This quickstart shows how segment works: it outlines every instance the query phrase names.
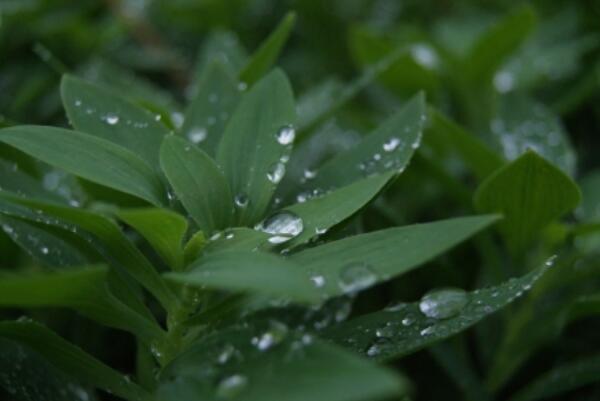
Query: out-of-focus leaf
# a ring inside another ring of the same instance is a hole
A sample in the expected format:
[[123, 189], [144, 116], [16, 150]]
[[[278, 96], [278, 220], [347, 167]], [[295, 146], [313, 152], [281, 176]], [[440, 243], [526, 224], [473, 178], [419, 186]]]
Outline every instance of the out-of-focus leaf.
[[542, 399], [547, 399], [570, 390], [589, 384], [594, 383], [600, 380], [598, 373], [600, 370], [600, 355], [593, 355], [554, 368], [533, 381], [513, 396], [509, 401], [530, 401]]
[[106, 140], [82, 133], [58, 128], [42, 126], [19, 126], [0, 129], [0, 141], [8, 144], [42, 161], [94, 182], [138, 197], [156, 205], [160, 205], [164, 202], [165, 194], [160, 180], [156, 173], [141, 159], [131, 152]]
[[152, 399], [149, 394], [125, 376], [109, 367], [74, 345], [66, 341], [42, 325], [31, 322], [5, 322], [0, 322], [0, 337], [22, 344], [35, 351], [47, 361], [62, 372], [84, 384], [99, 388], [131, 401], [148, 401]]
[[220, 168], [205, 152], [182, 139], [174, 136], [169, 136], [164, 141], [160, 151], [161, 166], [173, 188], [177, 196], [193, 219], [204, 232], [210, 234], [215, 230], [227, 227], [231, 220], [234, 211], [232, 196], [227, 182]]
[[61, 93], [64, 107], [70, 121], [76, 130], [94, 135], [123, 147], [135, 154], [147, 163], [150, 167], [157, 168], [159, 148], [163, 138], [168, 132], [165, 125], [156, 120], [155, 116], [142, 108], [100, 86], [66, 74], [61, 81]]
[[426, 117], [424, 94], [420, 93], [414, 97], [397, 112], [386, 120], [354, 147], [337, 155], [325, 163], [318, 169], [316, 177], [307, 183], [307, 187], [327, 190], [349, 184], [366, 176], [390, 171], [402, 172], [409, 162], [414, 152], [419, 147]]
[[174, 270], [180, 270], [183, 266], [183, 240], [188, 228], [187, 220], [178, 214], [165, 209], [151, 208], [144, 208], [142, 209], [122, 209], [117, 211], [116, 214], [120, 219], [140, 233], [153, 247], [166, 263]]
[[321, 295], [300, 267], [281, 257], [259, 252], [240, 251], [224, 252], [211, 253], [201, 258], [190, 266], [188, 271], [180, 273], [167, 273], [166, 277], [174, 281], [188, 285], [238, 291], [246, 291], [284, 298], [303, 303], [310, 303], [319, 301]]
[[533, 286], [552, 264], [552, 258], [541, 267], [517, 279], [512, 279], [497, 286], [473, 291], [465, 294], [467, 302], [453, 314], [444, 319], [429, 317], [423, 313], [419, 303], [397, 304], [385, 310], [365, 315], [348, 321], [322, 332], [322, 337], [378, 360], [385, 360], [402, 357], [441, 340], [465, 330], [482, 319], [512, 302]]
[[185, 119], [181, 131], [191, 142], [196, 144], [212, 157], [214, 157], [225, 127], [226, 123], [238, 104], [241, 94], [238, 88], [238, 84], [233, 75], [221, 61], [215, 60], [207, 65], [199, 80], [198, 87], [198, 92], [189, 105], [185, 113]]
[[576, 184], [560, 170], [532, 151], [528, 151], [516, 160], [498, 170], [486, 179], [480, 186], [475, 194], [475, 204], [480, 211], [502, 213], [505, 217], [499, 226], [509, 247], [516, 253], [529, 244], [546, 225], [576, 207], [580, 200], [580, 192]]
[[13, 192], [21, 196], [25, 196], [42, 200], [61, 203], [65, 203], [65, 199], [54, 193], [44, 188], [41, 182], [37, 181], [35, 178], [20, 170], [18, 164], [9, 163], [3, 160], [0, 160], [0, 186], [3, 190]]
[[298, 97], [296, 109], [298, 116], [298, 126], [303, 127], [307, 126], [319, 116], [323, 111], [328, 109], [331, 105], [335, 103], [337, 99], [337, 95], [341, 92], [343, 85], [339, 80], [332, 78], [331, 79], [327, 79], [310, 88]]
[[[386, 369], [372, 364], [341, 349], [308, 336], [302, 336], [295, 333], [288, 333], [286, 328], [276, 322], [261, 325], [257, 324], [249, 328], [235, 328], [220, 332], [194, 346], [184, 355], [174, 361], [161, 375], [161, 384], [158, 391], [159, 398], [169, 401], [192, 401], [200, 397], [208, 399], [230, 398], [242, 401], [272, 401], [284, 399], [288, 401], [361, 401], [381, 399], [407, 393], [408, 385], [401, 377], [393, 374]], [[265, 336], [275, 338], [266, 345]], [[224, 359], [220, 357], [224, 352], [232, 355]]]
[[156, 323], [139, 315], [115, 298], [110, 292], [107, 279], [108, 269], [103, 266], [49, 273], [44, 273], [16, 275], [3, 278], [0, 282], [0, 306], [5, 307], [28, 308], [64, 307], [75, 310], [90, 318], [108, 326], [128, 331], [144, 340], [148, 344], [162, 337], [162, 331]]
[[269, 71], [275, 62], [290, 34], [295, 22], [296, 16], [295, 12], [289, 12], [282, 20], [275, 29], [250, 58], [240, 72], [239, 76], [241, 81], [250, 86], [256, 82]]
[[407, 272], [428, 261], [478, 232], [497, 220], [497, 215], [483, 215], [451, 219], [428, 223], [387, 229], [338, 240], [294, 254], [290, 259], [302, 268], [311, 278], [324, 296], [331, 297], [363, 290], [376, 284]]
[[236, 219], [239, 224], [244, 225], [256, 223], [263, 215], [268, 206], [275, 188], [285, 173], [285, 161], [289, 155], [295, 134], [294, 126], [296, 117], [292, 91], [286, 76], [279, 70], [274, 70], [253, 86], [251, 90], [244, 96], [226, 127], [217, 154], [217, 160], [224, 170], [237, 204], [242, 205], [236, 209], [237, 214]]

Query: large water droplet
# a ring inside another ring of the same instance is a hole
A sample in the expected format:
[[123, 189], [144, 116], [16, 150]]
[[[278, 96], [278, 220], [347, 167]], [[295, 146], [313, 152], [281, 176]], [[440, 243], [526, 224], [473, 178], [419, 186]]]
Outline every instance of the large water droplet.
[[235, 374], [225, 378], [219, 382], [216, 392], [217, 396], [223, 398], [232, 398], [239, 394], [246, 386], [248, 382], [247, 377], [239, 374]]
[[187, 133], [188, 138], [192, 143], [196, 144], [201, 142], [205, 140], [207, 136], [207, 131], [205, 128], [201, 127], [196, 127], [192, 129]]
[[371, 286], [377, 281], [377, 277], [369, 265], [361, 262], [352, 262], [342, 268], [340, 272], [340, 276], [339, 287], [346, 293], [354, 293]]
[[468, 298], [467, 294], [464, 290], [456, 288], [445, 288], [431, 291], [424, 295], [420, 301], [419, 308], [422, 313], [428, 317], [436, 319], [444, 319], [452, 317], [460, 313], [461, 310], [465, 307], [468, 302]]
[[303, 222], [301, 218], [295, 214], [287, 211], [283, 211], [274, 214], [261, 223], [256, 228], [273, 236], [268, 241], [277, 244], [285, 242], [299, 235], [303, 230]]
[[280, 162], [279, 162], [272, 165], [267, 173], [267, 177], [269, 181], [276, 184], [280, 182], [283, 177], [284, 177], [286, 169], [284, 164]]
[[276, 135], [277, 140], [279, 144], [284, 145], [288, 145], [292, 143], [294, 141], [295, 137], [295, 131], [294, 127], [290, 125], [286, 125], [279, 129], [279, 130]]

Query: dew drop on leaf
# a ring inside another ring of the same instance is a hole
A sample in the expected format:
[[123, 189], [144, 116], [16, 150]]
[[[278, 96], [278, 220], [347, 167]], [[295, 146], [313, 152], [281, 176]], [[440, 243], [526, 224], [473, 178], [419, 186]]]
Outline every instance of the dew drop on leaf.
[[468, 304], [468, 298], [467, 294], [464, 290], [456, 288], [444, 288], [431, 291], [425, 294], [421, 299], [419, 303], [419, 309], [425, 316], [436, 319], [446, 319], [457, 315]]
[[339, 287], [346, 293], [354, 293], [371, 286], [377, 281], [377, 277], [369, 265], [361, 262], [352, 262], [342, 268], [340, 275]]
[[280, 162], [279, 162], [272, 165], [267, 173], [267, 177], [269, 181], [276, 184], [280, 182], [283, 177], [284, 177], [286, 169], [284, 164]]
[[294, 127], [290, 125], [286, 125], [279, 129], [279, 130], [276, 135], [276, 138], [279, 144], [284, 145], [288, 145], [292, 143], [294, 141], [295, 137], [295, 131]]
[[187, 135], [189, 140], [193, 143], [196, 144], [201, 142], [205, 140], [207, 136], [207, 131], [205, 128], [201, 127], [195, 127], [189, 131]]
[[113, 113], [110, 113], [104, 116], [104, 120], [107, 124], [112, 125], [116, 125], [119, 121], [119, 116]]
[[248, 206], [249, 200], [246, 194], [239, 194], [235, 196], [234, 201], [235, 205], [240, 208], [244, 208]]
[[244, 376], [239, 374], [235, 374], [222, 379], [219, 383], [217, 387], [216, 393], [218, 397], [223, 398], [232, 398], [239, 394], [246, 386], [249, 380]]
[[401, 142], [400, 138], [393, 137], [386, 141], [383, 145], [383, 150], [387, 152], [391, 152], [395, 150], [400, 146]]
[[285, 324], [275, 321], [271, 321], [267, 330], [258, 337], [252, 338], [252, 343], [261, 351], [265, 351], [282, 342], [286, 336], [288, 332], [288, 328]]
[[295, 214], [287, 211], [283, 211], [274, 214], [265, 220], [255, 228], [258, 229], [269, 234], [273, 235], [268, 241], [276, 244], [285, 242], [297, 236], [302, 232], [304, 227], [302, 219]]

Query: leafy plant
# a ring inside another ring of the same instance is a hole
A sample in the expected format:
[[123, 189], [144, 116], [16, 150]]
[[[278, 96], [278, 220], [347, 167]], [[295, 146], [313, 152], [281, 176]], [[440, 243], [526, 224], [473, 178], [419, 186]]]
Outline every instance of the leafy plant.
[[[0, 398], [23, 400], [123, 399], [144, 401], [197, 400], [276, 400], [347, 401], [439, 397], [438, 390], [452, 399], [540, 400], [588, 385], [597, 394], [597, 360], [561, 339], [562, 332], [583, 323], [595, 328], [598, 311], [598, 170], [575, 182], [578, 155], [557, 112], [575, 109], [586, 96], [544, 107], [535, 94], [547, 72], [544, 66], [523, 67], [532, 53], [550, 61], [567, 51], [558, 45], [547, 48], [544, 34], [561, 25], [528, 6], [515, 8], [494, 22], [482, 12], [475, 18], [439, 19], [428, 36], [418, 30], [385, 34], [366, 23], [351, 27], [348, 40], [352, 57], [366, 69], [347, 84], [334, 77], [310, 86], [295, 100], [296, 83], [276, 63], [298, 19], [289, 12], [250, 55], [231, 32], [212, 30], [200, 50], [195, 67], [189, 68], [176, 50], [159, 46], [140, 58], [173, 80], [172, 94], [112, 62], [94, 60], [73, 71], [41, 44], [36, 48], [60, 79], [52, 92], [60, 97], [70, 128], [48, 115], [26, 118], [37, 125], [17, 124], [24, 116], [15, 102], [0, 131], [0, 219], [6, 267], [0, 270]], [[571, 28], [564, 47], [575, 57], [595, 48], [597, 38]], [[112, 11], [144, 33], [143, 20], [127, 19], [127, 9], [116, 1]], [[190, 72], [187, 105], [181, 106], [180, 72]], [[541, 350], [559, 348], [551, 370], [539, 361]], [[184, 5], [153, 4], [153, 10], [167, 17]], [[214, 4], [200, 7], [216, 20], [223, 10]], [[577, 65], [554, 74], [569, 80], [577, 73]], [[313, 1], [297, 10], [303, 18]], [[422, 382], [442, 383], [439, 390]], [[57, 2], [48, 15], [62, 9]], [[185, 12], [178, 17], [185, 29]]]

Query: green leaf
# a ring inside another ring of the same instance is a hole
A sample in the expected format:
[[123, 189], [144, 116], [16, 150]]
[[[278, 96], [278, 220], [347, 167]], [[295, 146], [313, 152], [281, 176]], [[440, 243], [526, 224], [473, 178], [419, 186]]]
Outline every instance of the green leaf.
[[229, 31], [215, 31], [210, 34], [203, 44], [195, 67], [195, 81], [192, 88], [192, 92], [193, 96], [197, 96], [198, 92], [198, 84], [200, 79], [210, 64], [216, 60], [225, 65], [228, 70], [232, 71], [232, 79], [246, 62], [247, 57], [247, 53], [241, 44], [236, 34]]
[[419, 302], [396, 304], [382, 311], [367, 314], [332, 327], [321, 333], [322, 337], [378, 360], [387, 360], [404, 356], [465, 330], [484, 318], [512, 302], [532, 287], [535, 282], [551, 267], [553, 258], [541, 267], [517, 279], [512, 279], [497, 286], [466, 293], [467, 303], [452, 316], [445, 319], [437, 319], [427, 316], [420, 311]]
[[143, 208], [139, 209], [122, 209], [115, 212], [117, 217], [140, 233], [152, 246], [165, 262], [174, 270], [181, 270], [183, 267], [183, 240], [188, 228], [187, 220], [180, 215], [165, 209], [151, 208]]
[[167, 273], [166, 277], [173, 281], [189, 285], [236, 291], [251, 292], [289, 299], [297, 302], [312, 303], [320, 300], [320, 294], [300, 267], [280, 257], [265, 253], [245, 251], [224, 251], [206, 255], [190, 266], [189, 270], [183, 273]]
[[494, 25], [483, 34], [479, 38], [470, 50], [469, 54], [465, 58], [460, 73], [462, 74], [474, 84], [490, 82], [492, 77], [496, 71], [518, 48], [525, 40], [536, 26], [537, 18], [533, 8], [529, 6], [522, 6], [511, 13]]
[[97, 266], [80, 269], [48, 273], [40, 273], [9, 276], [0, 281], [0, 306], [5, 307], [32, 308], [64, 307], [72, 309], [86, 316], [107, 326], [125, 330], [139, 337], [148, 344], [162, 337], [164, 333], [156, 323], [141, 316], [119, 301], [109, 290], [108, 277], [108, 269], [104, 266]]
[[66, 341], [40, 324], [29, 322], [6, 322], [0, 322], [0, 337], [5, 338], [26, 346], [39, 354], [55, 367], [71, 377], [85, 384], [104, 390], [131, 401], [149, 401], [153, 399], [142, 389], [125, 376], [109, 367], [74, 345]]
[[366, 176], [391, 171], [402, 172], [409, 162], [415, 150], [419, 146], [426, 118], [426, 112], [424, 95], [420, 93], [407, 102], [400, 110], [386, 120], [354, 147], [337, 155], [325, 163], [318, 169], [316, 177], [306, 184], [311, 188], [329, 189], [346, 185]]
[[504, 164], [504, 160], [494, 152], [484, 143], [474, 135], [466, 131], [433, 107], [429, 107], [429, 119], [430, 123], [426, 130], [426, 134], [424, 138], [424, 143], [434, 145], [438, 144], [455, 149], [462, 160], [481, 181]]
[[227, 227], [230, 223], [233, 212], [233, 202], [230, 190], [222, 171], [206, 153], [182, 139], [174, 136], [170, 136], [164, 139], [160, 154], [161, 166], [180, 201], [200, 228], [206, 233], [212, 233], [214, 230]]
[[340, 81], [334, 78], [329, 78], [309, 88], [299, 96], [297, 101], [298, 127], [305, 127], [310, 125], [320, 117], [324, 110], [328, 110], [337, 101], [337, 97], [342, 91], [343, 85]]
[[237, 227], [235, 228], [228, 229], [221, 233], [219, 233], [208, 242], [203, 250], [206, 254], [224, 251], [254, 251], [263, 247], [267, 244], [270, 235], [262, 231], [252, 229], [245, 227]]
[[598, 374], [600, 370], [600, 355], [596, 354], [556, 367], [534, 380], [510, 399], [510, 401], [530, 401], [542, 399], [548, 399], [563, 393], [583, 386], [589, 384], [598, 382], [600, 378]]
[[378, 283], [407, 272], [432, 259], [496, 221], [499, 217], [491, 215], [483, 215], [451, 219], [428, 223], [387, 229], [334, 241], [320, 246], [305, 250], [291, 256], [291, 261], [302, 267], [317, 284], [324, 296], [332, 297], [365, 289]]
[[289, 12], [282, 20], [275, 29], [250, 58], [240, 72], [239, 76], [241, 81], [250, 86], [260, 79], [271, 69], [289, 36], [295, 22], [296, 16], [295, 12]]
[[61, 93], [64, 107], [73, 126], [78, 131], [90, 134], [122, 146], [138, 156], [150, 166], [157, 168], [159, 147], [163, 138], [168, 132], [165, 125], [156, 120], [154, 115], [125, 99], [100, 86], [66, 74], [61, 81]]
[[200, 78], [198, 93], [189, 105], [185, 113], [185, 119], [181, 131], [191, 142], [196, 144], [212, 157], [215, 154], [226, 124], [238, 103], [241, 97], [236, 80], [224, 64], [220, 60], [215, 60], [209, 63]]
[[285, 164], [281, 160], [287, 158], [290, 152], [296, 115], [292, 91], [286, 76], [279, 70], [274, 70], [256, 84], [252, 88], [243, 98], [226, 127], [217, 155], [218, 164], [222, 166], [229, 181], [232, 192], [237, 199], [244, 199], [243, 203], [248, 205], [237, 209], [237, 222], [242, 225], [253, 224], [261, 218], [268, 206], [275, 188], [285, 170]]
[[65, 207], [12, 196], [0, 192], [0, 213], [68, 230], [81, 237], [93, 247], [114, 267], [131, 275], [153, 294], [165, 308], [170, 309], [177, 302], [169, 288], [152, 265], [136, 247], [127, 239], [115, 223], [101, 215], [80, 209]]
[[56, 267], [63, 267], [84, 265], [89, 261], [87, 255], [77, 247], [67, 241], [58, 233], [54, 233], [17, 218], [12, 218], [5, 215], [0, 215], [0, 222], [2, 225], [2, 230], [17, 244], [27, 252], [34, 258], [40, 261], [44, 265]]
[[6, 191], [10, 191], [22, 196], [25, 196], [42, 200], [61, 203], [66, 203], [65, 199], [43, 187], [42, 183], [37, 180], [25, 172], [21, 171], [18, 165], [13, 163], [9, 163], [3, 160], [0, 160], [0, 188]]
[[[162, 380], [158, 392], [159, 397], [167, 401], [230, 398], [241, 401], [278, 401], [284, 399], [288, 401], [361, 401], [385, 399], [408, 393], [408, 384], [400, 377], [383, 368], [355, 356], [335, 346], [322, 342], [307, 335], [303, 336], [293, 333], [286, 333], [285, 327], [275, 321], [264, 325], [255, 325], [250, 328], [235, 328], [220, 332], [197, 344], [170, 365], [161, 375]], [[267, 351], [261, 351], [259, 341], [267, 332], [277, 336]], [[221, 354], [228, 351], [232, 354], [223, 364], [218, 363]]]
[[530, 150], [511, 163], [498, 170], [484, 181], [477, 190], [475, 194], [475, 204], [480, 211], [502, 213], [506, 218], [499, 224], [499, 228], [512, 251], [517, 252], [525, 248], [530, 242], [536, 238], [540, 230], [551, 222], [577, 206], [580, 200], [580, 193], [576, 184], [560, 170]]
[[159, 178], [146, 163], [131, 152], [106, 140], [82, 133], [58, 128], [41, 126], [18, 126], [0, 130], [0, 141], [8, 144], [42, 161], [94, 182], [138, 197], [156, 205], [161, 205], [164, 201], [164, 191]]
[[306, 242], [319, 235], [323, 234], [332, 227], [342, 222], [357, 212], [376, 196], [395, 174], [389, 172], [363, 179], [335, 190], [320, 197], [316, 197], [302, 203], [298, 203], [283, 209], [295, 214], [303, 220], [303, 231], [286, 244], [287, 249]]
[[8, 340], [0, 337], [0, 386], [0, 390], [3, 386], [11, 400], [28, 401], [72, 401], [78, 399], [94, 399], [89, 389], [83, 387], [71, 378], [58, 370], [32, 350], [14, 341]]

